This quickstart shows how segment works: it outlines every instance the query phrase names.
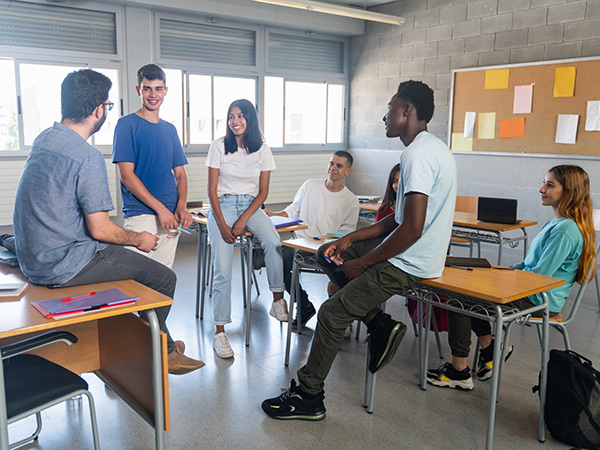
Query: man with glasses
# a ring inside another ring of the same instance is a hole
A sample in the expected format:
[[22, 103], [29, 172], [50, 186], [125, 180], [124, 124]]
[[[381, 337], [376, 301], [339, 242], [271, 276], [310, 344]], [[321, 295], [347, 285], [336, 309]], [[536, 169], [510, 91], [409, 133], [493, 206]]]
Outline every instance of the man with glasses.
[[186, 207], [188, 182], [184, 166], [187, 162], [175, 126], [159, 118], [160, 108], [167, 93], [166, 76], [163, 70], [155, 64], [148, 64], [138, 70], [136, 92], [141, 98], [142, 105], [139, 110], [120, 119], [115, 128], [113, 151], [113, 162], [118, 165], [120, 175], [125, 229], [141, 232], [146, 230], [159, 238], [156, 250], [151, 253], [142, 253], [172, 268], [179, 236], [178, 226], [189, 227], [192, 222], [192, 218]]
[[[111, 104], [107, 99], [112, 83], [106, 76], [88, 69], [69, 73], [61, 85], [61, 122], [42, 132], [34, 141], [17, 190], [13, 219], [16, 250], [22, 272], [35, 284], [51, 287], [64, 287], [103, 282], [132, 279], [173, 299], [176, 282], [176, 275], [166, 266], [126, 249], [124, 245], [134, 247], [143, 252], [155, 251], [158, 238], [149, 233], [128, 231], [112, 223], [107, 212], [113, 209], [104, 156], [85, 141], [102, 127]], [[185, 346], [182, 341], [173, 342], [166, 325], [166, 320], [170, 306], [155, 309], [161, 330], [167, 334], [169, 373], [180, 374], [189, 372], [203, 366], [203, 362], [186, 357], [183, 353]]]

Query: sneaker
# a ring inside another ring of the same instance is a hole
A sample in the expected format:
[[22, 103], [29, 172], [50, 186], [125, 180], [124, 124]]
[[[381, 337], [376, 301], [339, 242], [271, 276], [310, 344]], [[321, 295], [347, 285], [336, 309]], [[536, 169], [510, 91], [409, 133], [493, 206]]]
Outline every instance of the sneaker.
[[[203, 361], [197, 360], [190, 358], [179, 352], [177, 346], [176, 346], [175, 350], [168, 354], [168, 371], [170, 374], [179, 375], [191, 372], [204, 366], [205, 365]], [[183, 343], [182, 341], [176, 341]]]
[[427, 375], [427, 382], [435, 386], [452, 388], [460, 390], [470, 390], [474, 389], [474, 385], [471, 376], [469, 367], [461, 371], [457, 371], [450, 362], [447, 362], [438, 368], [433, 370], [428, 370]]
[[[307, 323], [316, 313], [316, 309], [315, 309], [313, 304], [309, 302], [307, 306], [305, 308], [301, 308], [302, 320], [302, 326], [304, 327]], [[297, 318], [293, 320], [292, 325], [293, 327], [297, 328]]]
[[218, 357], [225, 359], [234, 357], [234, 353], [229, 343], [227, 335], [223, 332], [214, 335], [213, 348]]
[[281, 322], [288, 322], [288, 309], [286, 300], [282, 298], [280, 300], [272, 302], [272, 305], [269, 314], [276, 319]]
[[304, 393], [299, 386], [297, 386], [295, 380], [291, 379], [290, 388], [284, 391], [280, 396], [263, 401], [261, 406], [263, 411], [270, 417], [278, 419], [288, 419], [311, 420], [316, 421], [324, 419], [326, 415], [326, 410], [323, 402], [324, 398], [324, 390], [312, 396]]
[[344, 339], [350, 339], [352, 335], [353, 328], [351, 323], [346, 329], [344, 333]]
[[[477, 378], [481, 381], [489, 380], [492, 376], [493, 364], [493, 354], [494, 342], [493, 339], [491, 345], [484, 349], [480, 351], [478, 359]], [[506, 362], [512, 354], [514, 347], [513, 345], [508, 345], [504, 361]]]
[[367, 326], [368, 335], [365, 341], [368, 345], [370, 356], [370, 360], [369, 369], [371, 373], [375, 373], [387, 364], [393, 357], [408, 328], [403, 323], [393, 320], [390, 315], [379, 311], [376, 316]]

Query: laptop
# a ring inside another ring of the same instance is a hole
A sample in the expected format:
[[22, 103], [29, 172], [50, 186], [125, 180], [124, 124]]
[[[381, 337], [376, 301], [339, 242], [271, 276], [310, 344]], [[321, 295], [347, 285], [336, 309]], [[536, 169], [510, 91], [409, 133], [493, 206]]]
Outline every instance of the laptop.
[[517, 219], [517, 200], [515, 199], [496, 198], [484, 197], [479, 197], [478, 201], [477, 220], [486, 222], [490, 222], [508, 224], [515, 224], [521, 221]]

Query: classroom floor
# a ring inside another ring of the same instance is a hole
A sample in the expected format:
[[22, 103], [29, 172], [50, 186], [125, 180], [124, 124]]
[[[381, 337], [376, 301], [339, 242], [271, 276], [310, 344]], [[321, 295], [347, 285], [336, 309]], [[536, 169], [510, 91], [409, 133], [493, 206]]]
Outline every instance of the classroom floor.
[[[417, 341], [413, 333], [408, 332], [393, 361], [378, 374], [374, 414], [367, 414], [362, 406], [365, 349], [363, 325], [360, 339], [345, 340], [325, 386], [327, 417], [321, 422], [277, 421], [263, 415], [260, 404], [265, 398], [277, 396], [306, 359], [316, 320], [312, 319], [302, 335], [293, 335], [290, 369], [283, 368], [286, 328], [267, 314], [271, 299], [264, 271], [258, 275], [261, 296], [252, 295], [252, 332], [250, 348], [244, 346], [243, 312], [238, 258], [234, 264], [233, 322], [226, 329], [235, 353], [235, 359], [221, 360], [212, 351], [213, 324], [210, 303], [203, 322], [194, 317], [196, 255], [196, 236], [182, 236], [174, 268], [179, 280], [174, 303], [168, 322], [172, 337], [186, 341], [188, 355], [202, 359], [207, 365], [191, 374], [169, 377], [172, 430], [166, 434], [166, 448], [179, 450], [204, 448], [217, 449], [249, 448], [268, 449], [388, 449], [482, 449], [485, 443], [490, 382], [475, 381], [475, 390], [466, 392], [430, 387], [425, 392], [417, 386]], [[510, 340], [515, 346], [514, 354], [505, 366], [497, 410], [494, 445], [499, 449], [562, 449], [567, 447], [548, 436], [545, 445], [537, 442], [538, 402], [530, 388], [537, 383], [539, 367], [539, 343], [534, 328], [515, 326]], [[154, 449], [154, 433], [152, 428], [92, 374], [85, 374], [96, 402], [101, 445], [102, 449]], [[38, 442], [22, 447], [28, 449], [88, 449], [93, 448], [86, 400], [74, 400], [56, 406], [43, 413], [44, 425]], [[600, 368], [600, 317], [595, 289], [592, 284], [588, 289], [576, 322], [569, 329], [573, 349], [592, 359]], [[302, 284], [317, 307], [325, 297], [325, 275], [302, 275]], [[387, 311], [396, 319], [409, 323], [404, 302], [397, 297], [388, 302]], [[34, 428], [34, 419], [28, 419], [10, 426], [11, 439], [15, 440]], [[430, 368], [443, 363], [438, 357], [434, 339], [431, 339]], [[550, 348], [563, 348], [562, 340], [557, 332], [551, 331]], [[449, 356], [445, 332], [442, 336], [444, 356]]]

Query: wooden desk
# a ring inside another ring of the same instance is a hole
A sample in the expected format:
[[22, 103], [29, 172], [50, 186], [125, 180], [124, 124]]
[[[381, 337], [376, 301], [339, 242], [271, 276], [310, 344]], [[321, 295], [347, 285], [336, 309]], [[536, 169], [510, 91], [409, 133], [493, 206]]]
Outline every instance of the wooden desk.
[[[526, 228], [537, 224], [537, 221], [523, 220], [516, 224], [505, 224], [479, 221], [476, 214], [463, 212], [455, 212], [454, 216], [452, 237], [456, 238], [465, 239], [478, 243], [485, 242], [497, 244], [499, 248], [498, 257], [498, 264], [501, 264], [504, 244], [516, 243], [517, 246], [520, 241], [524, 241], [523, 256], [525, 258], [528, 246], [528, 236]], [[507, 237], [503, 233], [521, 229], [522, 236], [512, 237]]]
[[[475, 268], [471, 271], [446, 266], [441, 277], [424, 280], [415, 288], [398, 294], [418, 301], [418, 317], [423, 317], [422, 306], [426, 304], [426, 323], [419, 322], [419, 384], [424, 391], [427, 387], [426, 377], [428, 358], [428, 344], [431, 310], [432, 305], [473, 317], [496, 323], [496, 335], [493, 360], [497, 362], [493, 369], [486, 447], [491, 450], [495, 418], [496, 402], [507, 344], [512, 326], [519, 321], [525, 321], [530, 314], [541, 311], [543, 315], [541, 361], [539, 441], [545, 441], [544, 411], [548, 354], [548, 303], [545, 291], [564, 284], [563, 279], [517, 270], [502, 270], [491, 268]], [[313, 253], [326, 241], [302, 238], [283, 241], [283, 245]], [[541, 292], [544, 304], [520, 311], [511, 307], [510, 302]], [[368, 412], [372, 412], [375, 382], [376, 376], [367, 371], [364, 402]], [[292, 279], [292, 294], [299, 275], [297, 265], [302, 263], [295, 258]], [[291, 328], [289, 326], [285, 365], [289, 363]], [[292, 309], [293, 297], [290, 302]]]
[[367, 201], [365, 202], [360, 202], [359, 205], [360, 210], [359, 211], [359, 218], [370, 222], [374, 222], [376, 217], [376, 213], [380, 207], [381, 203], [377, 201]]
[[[94, 372], [151, 425], [155, 428], [156, 449], [164, 449], [164, 430], [168, 431], [170, 427], [168, 392], [166, 335], [160, 332], [157, 317], [152, 309], [172, 304], [172, 299], [132, 280], [120, 281], [54, 289], [31, 285], [20, 299], [0, 300], [0, 346], [59, 328], [71, 332], [80, 340], [72, 346], [52, 345], [32, 351], [77, 373]], [[119, 289], [128, 295], [141, 297], [135, 304], [67, 317], [58, 320], [45, 318], [29, 304], [34, 301], [70, 296], [113, 288]], [[8, 437], [4, 436], [7, 417], [4, 395], [4, 379], [0, 376], [0, 450], [8, 449]], [[0, 273], [17, 273], [22, 277], [18, 268], [11, 269], [0, 263]], [[148, 310], [149, 324], [131, 313]], [[0, 359], [0, 374], [2, 374], [2, 363]]]
[[[208, 220], [205, 216], [192, 215], [199, 228], [199, 233], [197, 257], [196, 304], [196, 317], [203, 320], [207, 266], [210, 262], [206, 260], [208, 241], [207, 226]], [[243, 248], [246, 255], [246, 270], [243, 293], [244, 299], [244, 305], [246, 305], [251, 292], [252, 275], [253, 271], [252, 266], [252, 255], [255, 243], [252, 233], [247, 231], [241, 236], [240, 236], [235, 244]], [[276, 228], [278, 233], [289, 232], [293, 234], [295, 231], [307, 229], [307, 225], [301, 224]], [[250, 309], [248, 306], [245, 316], [245, 344], [249, 347], [250, 339]], [[244, 264], [241, 269], [244, 270]], [[243, 278], [245, 273], [242, 273]]]

